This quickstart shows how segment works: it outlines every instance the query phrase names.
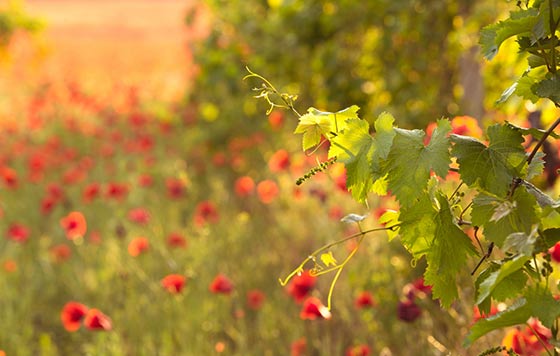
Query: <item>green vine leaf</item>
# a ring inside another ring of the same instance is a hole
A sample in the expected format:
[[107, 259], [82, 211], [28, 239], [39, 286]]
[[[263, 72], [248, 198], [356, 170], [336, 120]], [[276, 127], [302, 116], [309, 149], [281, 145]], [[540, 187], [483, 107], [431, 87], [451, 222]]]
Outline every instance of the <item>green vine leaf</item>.
[[524, 297], [517, 300], [505, 310], [493, 316], [480, 320], [472, 326], [470, 332], [465, 341], [467, 347], [479, 338], [488, 333], [494, 330], [502, 328], [526, 323], [529, 318], [534, 317], [538, 318], [545, 327], [551, 328], [555, 320], [560, 314], [560, 302], [556, 300], [545, 286], [537, 285], [527, 290]]
[[433, 133], [430, 141], [426, 147], [423, 142], [425, 134], [423, 130], [413, 130], [395, 129], [396, 133], [391, 150], [388, 156], [386, 168], [388, 173], [388, 187], [400, 202], [402, 207], [412, 205], [421, 194], [426, 187], [432, 170], [440, 177], [446, 177], [451, 162], [449, 153], [450, 143], [448, 135], [451, 130], [451, 126], [448, 120], [442, 119], [437, 121], [437, 126]]
[[433, 286], [432, 291], [435, 298], [439, 298], [443, 306], [448, 306], [458, 297], [457, 286], [456, 282], [460, 271], [464, 269], [468, 256], [476, 253], [469, 237], [456, 225], [447, 198], [440, 192], [436, 192], [435, 201], [427, 194], [422, 195], [414, 206], [402, 209], [400, 214], [401, 220], [399, 231], [403, 245], [408, 249], [415, 259], [425, 256], [428, 265], [424, 276], [426, 283]]
[[[489, 313], [492, 304], [492, 300], [499, 302], [503, 302], [509, 300], [518, 296], [520, 292], [526, 287], [528, 277], [523, 269], [519, 269], [504, 277], [499, 282], [495, 284], [490, 295], [477, 304], [480, 310], [485, 313]], [[478, 299], [480, 291], [480, 285], [489, 278], [491, 274], [499, 271], [501, 265], [493, 261], [487, 269], [481, 272], [477, 279], [475, 284], [476, 288], [476, 292], [475, 299]]]
[[[471, 216], [472, 222], [475, 226], [483, 226], [484, 234], [487, 240], [494, 242], [498, 247], [502, 247], [507, 237], [512, 234], [522, 232], [528, 235], [533, 231], [534, 225], [539, 223], [539, 217], [537, 213], [537, 203], [535, 197], [528, 193], [524, 187], [519, 187], [515, 192], [511, 201], [495, 197], [481, 193], [474, 198]], [[496, 213], [496, 209], [504, 205], [510, 206], [508, 213], [498, 220], [492, 220]]]
[[480, 35], [480, 43], [483, 55], [489, 60], [495, 57], [501, 44], [506, 40], [514, 36], [532, 36], [539, 20], [539, 11], [535, 8], [529, 8], [531, 9], [522, 10], [510, 13], [510, 18], [488, 26], [483, 28]]
[[541, 98], [547, 98], [556, 103], [560, 103], [560, 76], [557, 74], [551, 74], [545, 79], [532, 85], [531, 89], [534, 94]]
[[490, 274], [480, 285], [476, 302], [474, 303], [478, 304], [482, 303], [486, 298], [490, 296], [495, 287], [506, 278], [523, 267], [525, 263], [531, 259], [531, 256], [519, 255], [514, 258], [506, 262], [496, 271]]
[[299, 118], [299, 123], [294, 132], [297, 134], [303, 134], [303, 140], [302, 145], [304, 151], [315, 146], [320, 143], [322, 136], [329, 137], [333, 134], [345, 129], [347, 119], [359, 119], [357, 114], [359, 107], [355, 105], [352, 106], [334, 113], [321, 111], [314, 108], [309, 108], [307, 113], [303, 115]]
[[374, 191], [380, 194], [384, 194], [383, 189], [375, 189], [375, 183], [383, 178], [385, 174], [380, 165], [380, 160], [385, 159], [390, 149], [393, 138], [395, 134], [393, 126], [394, 118], [388, 114], [381, 114], [375, 122], [376, 133], [374, 138], [369, 132], [370, 127], [367, 121], [358, 119], [347, 119], [343, 130], [335, 137], [331, 141], [331, 146], [329, 150], [329, 158], [337, 157], [337, 161], [345, 163], [347, 173], [347, 186], [356, 200], [360, 202], [364, 202], [369, 192]]
[[487, 146], [475, 138], [457, 135], [450, 135], [454, 145], [451, 153], [456, 157], [459, 164], [459, 172], [463, 181], [471, 187], [477, 187], [486, 192], [499, 196], [505, 196], [514, 177], [520, 177], [526, 168], [526, 154], [522, 144], [523, 138], [520, 132], [510, 127], [503, 125], [493, 125], [488, 128], [489, 145]]

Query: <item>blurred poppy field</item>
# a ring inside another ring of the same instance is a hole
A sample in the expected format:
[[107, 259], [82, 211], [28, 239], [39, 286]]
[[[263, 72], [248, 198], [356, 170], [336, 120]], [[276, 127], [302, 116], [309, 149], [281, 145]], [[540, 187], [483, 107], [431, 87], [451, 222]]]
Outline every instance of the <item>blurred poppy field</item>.
[[[271, 73], [277, 81], [297, 90], [296, 80], [307, 86], [319, 102], [338, 104], [344, 100], [319, 88], [340, 85], [340, 79], [305, 76], [299, 68], [270, 61], [250, 40], [238, 41], [234, 30], [212, 15], [218, 1], [205, 4], [178, 0], [101, 2], [49, 0], [6, 5], [1, 9], [15, 18], [13, 5], [23, 14], [39, 22], [13, 31], [2, 49], [0, 68], [0, 292], [0, 355], [348, 355], [474, 355], [503, 342], [504, 334], [492, 333], [466, 351], [461, 344], [474, 320], [483, 316], [470, 308], [474, 293], [467, 280], [471, 269], [466, 269], [462, 300], [447, 311], [440, 308], [422, 281], [423, 261], [412, 261], [407, 251], [384, 231], [369, 234], [343, 271], [333, 291], [330, 311], [326, 305], [334, 273], [317, 277], [304, 270], [282, 287], [281, 282], [314, 250], [367, 229], [383, 228], [378, 217], [399, 206], [391, 197], [372, 197], [367, 206], [356, 203], [347, 191], [344, 167], [336, 163], [297, 186], [296, 181], [318, 165], [316, 158], [305, 154], [293, 132], [298, 119], [283, 110], [269, 112], [252, 97], [251, 84], [243, 81], [246, 64]], [[454, 133], [480, 136], [480, 122], [446, 102]], [[349, 238], [330, 249], [330, 258], [341, 261], [358, 248], [356, 239]], [[367, 116], [388, 101], [389, 83], [380, 95], [363, 101]], [[418, 104], [407, 99], [408, 109], [418, 109], [411, 124], [433, 125]], [[371, 86], [382, 88], [380, 83], [358, 81], [354, 72], [352, 86], [366, 94]], [[516, 330], [508, 342], [529, 333], [524, 342], [541, 351], [528, 331]], [[340, 220], [351, 213], [366, 216], [359, 224]], [[338, 8], [329, 2], [319, 2], [326, 17]], [[332, 47], [324, 47], [316, 59], [332, 55]], [[356, 69], [360, 76], [372, 75], [365, 65]], [[515, 121], [516, 109], [508, 109], [508, 119]], [[283, 2], [269, 1], [267, 7], [275, 9]], [[318, 153], [326, 159], [328, 147], [320, 147]], [[310, 53], [293, 51], [294, 60]], [[324, 62], [323, 73], [336, 64]], [[369, 31], [369, 42], [381, 35]], [[247, 5], [239, 5], [240, 20]], [[302, 106], [311, 100], [302, 93]], [[330, 35], [325, 42], [342, 39]], [[265, 46], [275, 46], [272, 38]]]

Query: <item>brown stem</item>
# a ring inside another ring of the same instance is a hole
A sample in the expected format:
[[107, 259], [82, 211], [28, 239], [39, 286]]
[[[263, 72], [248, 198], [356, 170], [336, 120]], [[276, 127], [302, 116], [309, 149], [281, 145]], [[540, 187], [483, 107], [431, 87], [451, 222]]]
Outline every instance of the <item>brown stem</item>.
[[543, 136], [538, 142], [527, 159], [527, 164], [530, 164], [536, 154], [545, 141], [552, 132], [560, 123], [560, 117], [556, 119], [556, 120], [547, 130], [544, 134]]

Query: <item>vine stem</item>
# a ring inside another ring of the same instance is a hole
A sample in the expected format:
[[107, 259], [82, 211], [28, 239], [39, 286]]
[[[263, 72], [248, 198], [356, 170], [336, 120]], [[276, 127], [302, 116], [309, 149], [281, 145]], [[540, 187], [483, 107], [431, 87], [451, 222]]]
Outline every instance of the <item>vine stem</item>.
[[[262, 80], [265, 86], [265, 89], [268, 88], [282, 100], [286, 106], [284, 107], [286, 107], [293, 111], [297, 116], [297, 117], [301, 117], [302, 116], [297, 110], [294, 106], [293, 103], [288, 100], [276, 89], [272, 83], [262, 76], [252, 71], [246, 65], [246, 69], [250, 74], [245, 76], [243, 79], [244, 80], [251, 77], [254, 77], [259, 79]], [[274, 106], [282, 106], [273, 103], [269, 101], [270, 104]]]
[[539, 342], [549, 356], [553, 356], [546, 344], [539, 335], [533, 327], [527, 322], [526, 324], [536, 337]]
[[389, 227], [375, 228], [367, 230], [348, 236], [344, 238], [323, 246], [313, 252], [294, 270], [284, 279], [279, 278], [279, 281], [282, 286], [284, 286], [297, 274], [303, 272], [304, 267], [309, 261], [313, 261], [319, 253], [328, 249], [334, 246], [358, 237], [362, 236], [362, 237], [371, 232], [391, 230], [394, 231], [400, 224], [396, 224]]
[[527, 164], [530, 164], [538, 151], [548, 137], [552, 132], [560, 123], [560, 117], [556, 119], [556, 120], [547, 130], [544, 134], [542, 138], [538, 141], [537, 145], [535, 146], [530, 154], [527, 159]]

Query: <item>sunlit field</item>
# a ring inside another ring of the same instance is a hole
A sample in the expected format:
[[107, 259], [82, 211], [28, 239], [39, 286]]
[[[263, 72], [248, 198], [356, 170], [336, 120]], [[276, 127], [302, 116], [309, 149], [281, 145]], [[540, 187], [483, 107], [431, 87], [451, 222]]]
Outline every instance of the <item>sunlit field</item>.
[[[482, 315], [472, 308], [473, 288], [460, 289], [461, 297], [449, 310], [442, 310], [421, 278], [425, 261], [413, 261], [409, 253], [385, 231], [380, 217], [399, 206], [392, 197], [372, 197], [367, 204], [357, 204], [347, 191], [344, 165], [336, 162], [299, 185], [295, 183], [318, 165], [317, 156], [326, 161], [327, 145], [320, 146], [313, 156], [302, 153], [300, 138], [293, 135], [298, 118], [278, 108], [266, 115], [267, 108], [252, 98], [251, 83], [237, 82], [247, 90], [247, 102], [236, 104], [257, 119], [224, 112], [227, 103], [194, 102], [194, 79], [203, 70], [194, 60], [190, 48], [209, 34], [208, 10], [193, 1], [140, 1], [36, 0], [25, 3], [26, 12], [43, 20], [46, 27], [37, 34], [16, 33], [0, 56], [0, 356], [39, 355], [333, 355], [356, 356], [379, 355], [475, 355], [502, 342], [504, 333], [492, 333], [467, 350], [462, 347], [469, 326]], [[466, 115], [452, 118], [453, 133], [480, 135], [479, 123]], [[351, 257], [339, 276], [337, 270], [317, 276], [313, 275]], [[331, 243], [322, 255], [297, 269], [311, 253]], [[364, 217], [359, 223], [342, 218], [351, 213]], [[465, 282], [474, 266], [465, 266]], [[359, 232], [380, 229], [361, 238]], [[186, 14], [194, 17], [188, 27], [185, 22]], [[451, 190], [459, 183], [450, 179]]]

